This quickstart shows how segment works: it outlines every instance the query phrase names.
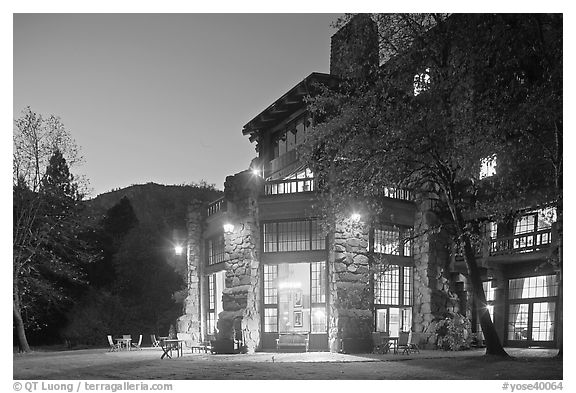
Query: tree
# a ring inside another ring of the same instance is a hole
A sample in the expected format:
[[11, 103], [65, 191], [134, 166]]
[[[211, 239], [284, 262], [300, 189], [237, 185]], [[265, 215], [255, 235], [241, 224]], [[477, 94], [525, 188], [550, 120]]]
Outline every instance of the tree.
[[[386, 49], [387, 62], [381, 67], [377, 64], [361, 78], [342, 75], [338, 90], [324, 89], [322, 94], [310, 99], [309, 107], [317, 123], [301, 153], [315, 173], [325, 182], [330, 201], [336, 206], [349, 206], [351, 200], [362, 201], [376, 214], [382, 212], [382, 196], [388, 187], [409, 188], [422, 198], [433, 200], [443, 219], [441, 229], [449, 233], [462, 248], [475, 300], [482, 303], [486, 301], [472, 243], [482, 223], [510, 213], [519, 207], [558, 200], [558, 192], [533, 194], [537, 190], [546, 190], [555, 169], [561, 169], [561, 162], [554, 166], [545, 156], [541, 144], [551, 132], [561, 131], [561, 104], [557, 80], [561, 73], [561, 44], [559, 65], [557, 52], [542, 49], [558, 46], [557, 38], [561, 31], [561, 19], [556, 16], [446, 15], [397, 15], [376, 15], [382, 37], [380, 50]], [[487, 346], [486, 354], [506, 356], [487, 310], [479, 315]], [[480, 161], [495, 154], [502, 173], [486, 181], [479, 179]], [[526, 73], [526, 63], [538, 64], [548, 60], [550, 73]], [[546, 114], [554, 126], [531, 120], [553, 103], [554, 114]], [[521, 113], [530, 113], [521, 127], [507, 128]], [[557, 158], [561, 148], [550, 146], [550, 156]], [[505, 63], [497, 56], [502, 47], [507, 49]], [[546, 99], [535, 98], [544, 91]], [[525, 136], [532, 129], [532, 138]], [[535, 161], [544, 163], [536, 168]]]
[[[63, 314], [62, 305], [69, 300], [67, 293], [82, 284], [83, 274], [81, 266], [92, 259], [93, 253], [82, 240], [83, 224], [79, 217], [82, 195], [78, 190], [78, 184], [70, 173], [67, 161], [59, 147], [64, 147], [77, 162], [77, 150], [71, 138], [56, 118], [52, 117], [46, 123], [28, 108], [23, 117], [17, 120], [14, 137], [13, 232], [13, 312], [15, 331], [20, 349], [26, 352], [30, 350], [25, 329], [40, 328], [47, 323], [42, 319], [54, 311]], [[46, 158], [48, 150], [51, 154]]]

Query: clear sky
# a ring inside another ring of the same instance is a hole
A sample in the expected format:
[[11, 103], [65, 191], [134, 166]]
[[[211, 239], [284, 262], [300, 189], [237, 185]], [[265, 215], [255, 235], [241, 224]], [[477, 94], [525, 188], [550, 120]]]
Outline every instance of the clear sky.
[[76, 171], [86, 176], [92, 189], [92, 197], [115, 188], [150, 182], [165, 184], [185, 184], [205, 180], [221, 189], [226, 176], [244, 170], [256, 155], [254, 146], [241, 132], [243, 125], [312, 72], [329, 72], [330, 38], [335, 31], [330, 24], [337, 18], [337, 14], [15, 14], [13, 21], [13, 110], [15, 119], [26, 105], [42, 115], [53, 114], [60, 117], [81, 148], [86, 162]]

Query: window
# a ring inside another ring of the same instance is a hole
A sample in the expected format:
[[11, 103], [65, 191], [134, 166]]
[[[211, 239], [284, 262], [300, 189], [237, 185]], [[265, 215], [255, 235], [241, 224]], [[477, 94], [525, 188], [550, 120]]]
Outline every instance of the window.
[[545, 297], [552, 297], [557, 296], [558, 286], [556, 275], [547, 275], [545, 276], [541, 276], [511, 279], [509, 281], [509, 299], [525, 299]]
[[325, 262], [315, 262], [311, 264], [311, 275], [312, 303], [325, 303], [326, 283], [326, 266]]
[[207, 255], [207, 259], [208, 265], [213, 265], [224, 261], [225, 253], [225, 247], [224, 236], [225, 235], [221, 234], [207, 240], [206, 243]]
[[326, 333], [327, 326], [326, 309], [326, 262], [314, 262], [310, 264], [311, 280], [311, 296], [312, 308], [311, 312], [312, 316], [311, 321], [311, 333]]
[[492, 155], [481, 159], [480, 168], [480, 172], [479, 176], [481, 180], [482, 179], [490, 177], [496, 174], [496, 168], [497, 164], [496, 155], [494, 154]]
[[[513, 248], [518, 249], [528, 248], [545, 244], [550, 244], [552, 240], [551, 237], [551, 229], [552, 225], [556, 220], [556, 208], [552, 207], [548, 207], [531, 212], [516, 219], [514, 226], [514, 241]], [[520, 235], [525, 235], [526, 234], [533, 234], [535, 235], [523, 236], [517, 236]], [[531, 251], [529, 248], [523, 251]]]
[[327, 334], [326, 289], [326, 261], [306, 263], [284, 263], [277, 265], [264, 265], [263, 272], [263, 296], [264, 300], [263, 325], [264, 333], [291, 332]]
[[373, 252], [378, 253], [392, 255], [412, 256], [412, 238], [413, 236], [411, 228], [403, 228], [396, 226], [385, 225], [375, 228], [373, 232], [372, 249]]
[[265, 187], [265, 195], [273, 195], [297, 193], [314, 191], [314, 179], [312, 171], [308, 169], [304, 169], [295, 173], [280, 180], [267, 180]]
[[417, 96], [424, 91], [428, 90], [430, 86], [430, 69], [426, 67], [425, 72], [414, 75], [413, 84], [413, 92], [414, 96]]
[[550, 341], [554, 340], [555, 330], [555, 322], [556, 300], [558, 293], [558, 284], [556, 275], [544, 275], [540, 276], [510, 279], [508, 282], [508, 314], [507, 339], [510, 340], [530, 342], [539, 341]]
[[375, 322], [376, 330], [389, 332], [390, 335], [397, 336], [399, 331], [410, 331], [412, 322], [413, 289], [413, 268], [408, 266], [388, 265], [383, 272], [374, 273], [374, 292]]
[[308, 220], [304, 221], [288, 221], [268, 223], [263, 223], [263, 232], [264, 252], [284, 252], [299, 251], [320, 250], [325, 249], [325, 237], [317, 220]]
[[291, 151], [304, 142], [306, 134], [310, 126], [308, 120], [304, 117], [302, 117], [290, 123], [283, 129], [275, 133], [273, 140], [273, 146], [274, 158], [279, 157]]
[[222, 295], [225, 284], [225, 271], [220, 271], [220, 272], [208, 275], [208, 296], [207, 325], [207, 334], [214, 334], [217, 329], [218, 314], [223, 311]]
[[264, 277], [263, 281], [264, 285], [264, 332], [277, 332], [277, 314], [278, 292], [277, 280], [278, 274], [278, 265], [264, 265]]

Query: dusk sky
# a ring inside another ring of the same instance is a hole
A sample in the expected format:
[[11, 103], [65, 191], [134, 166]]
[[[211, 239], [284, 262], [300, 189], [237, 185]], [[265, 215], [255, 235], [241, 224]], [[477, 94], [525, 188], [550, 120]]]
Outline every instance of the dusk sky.
[[256, 155], [254, 146], [241, 132], [243, 125], [312, 72], [329, 72], [330, 37], [336, 30], [330, 26], [338, 14], [14, 14], [13, 47], [14, 119], [27, 105], [38, 114], [59, 116], [82, 150], [86, 162], [76, 171], [89, 179], [92, 197], [116, 188], [149, 182], [164, 184], [187, 184], [204, 180], [222, 190], [225, 176], [245, 170]]

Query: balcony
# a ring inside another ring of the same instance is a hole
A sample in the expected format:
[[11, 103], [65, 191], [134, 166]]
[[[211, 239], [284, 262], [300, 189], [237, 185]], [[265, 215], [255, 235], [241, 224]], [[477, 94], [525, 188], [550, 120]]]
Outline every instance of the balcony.
[[221, 198], [217, 200], [210, 203], [207, 208], [207, 215], [208, 217], [222, 211], [226, 211], [227, 207], [224, 197], [221, 197]]
[[382, 195], [387, 198], [403, 200], [409, 201], [413, 201], [414, 197], [411, 191], [405, 189], [395, 188], [390, 188], [386, 187], [383, 192]]
[[491, 256], [510, 254], [534, 252], [550, 246], [552, 242], [552, 228], [542, 230], [506, 237], [501, 237], [491, 240], [490, 253]]

